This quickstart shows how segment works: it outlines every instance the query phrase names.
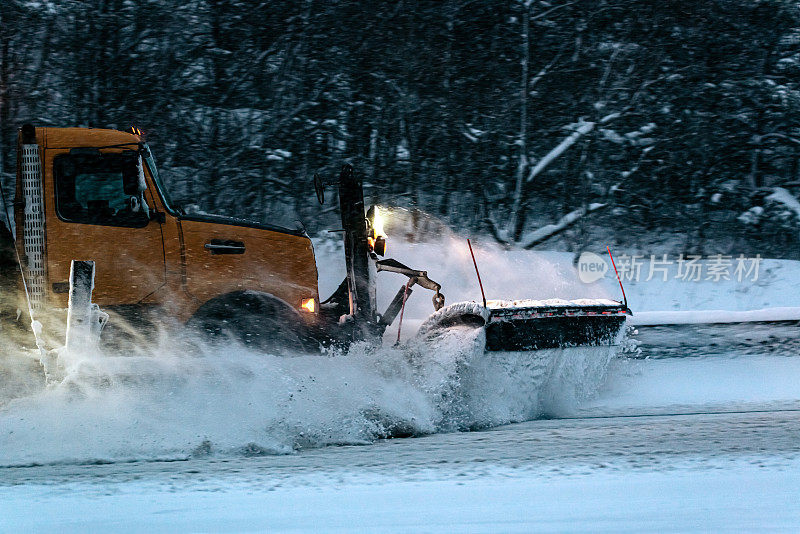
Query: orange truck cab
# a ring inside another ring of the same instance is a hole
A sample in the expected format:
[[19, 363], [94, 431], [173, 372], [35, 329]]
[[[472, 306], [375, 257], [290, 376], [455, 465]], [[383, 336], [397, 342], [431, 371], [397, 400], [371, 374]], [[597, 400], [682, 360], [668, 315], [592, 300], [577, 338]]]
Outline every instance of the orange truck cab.
[[187, 214], [172, 204], [161, 181], [150, 149], [138, 134], [93, 128], [35, 128], [27, 124], [20, 130], [15, 211], [16, 248], [26, 272], [27, 289], [34, 314], [44, 316], [47, 310], [64, 310], [67, 306], [71, 260], [94, 260], [96, 267], [93, 301], [105, 310], [140, 317], [152, 310], [185, 323], [189, 321], [204, 328], [218, 331], [237, 322], [244, 340], [260, 335], [302, 337], [318, 327], [319, 301], [316, 267], [312, 243], [305, 231], [215, 215]]

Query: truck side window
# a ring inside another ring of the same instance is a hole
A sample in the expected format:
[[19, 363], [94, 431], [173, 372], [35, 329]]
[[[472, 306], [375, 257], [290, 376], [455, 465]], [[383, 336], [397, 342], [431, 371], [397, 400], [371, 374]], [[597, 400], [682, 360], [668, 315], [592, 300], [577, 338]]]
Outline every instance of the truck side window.
[[139, 159], [136, 153], [93, 154], [89, 153], [72, 153], [56, 156], [54, 160], [54, 169], [56, 200], [56, 210], [60, 218], [68, 222], [102, 225], [133, 227], [144, 227], [149, 223], [148, 209], [144, 201], [140, 174]]

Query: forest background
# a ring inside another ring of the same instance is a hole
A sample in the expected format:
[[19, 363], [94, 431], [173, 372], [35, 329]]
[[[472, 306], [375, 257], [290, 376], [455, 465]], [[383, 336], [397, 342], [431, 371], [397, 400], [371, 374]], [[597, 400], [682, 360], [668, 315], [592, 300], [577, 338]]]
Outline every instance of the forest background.
[[441, 221], [460, 233], [481, 235], [512, 247], [577, 250], [609, 242], [632, 249], [674, 254], [758, 253], [768, 256], [800, 259], [800, 3], [786, 0], [402, 0], [361, 2], [328, 0], [1, 0], [0, 13], [0, 177], [10, 203], [15, 177], [17, 128], [22, 124], [127, 128], [133, 124], [145, 132], [170, 190], [184, 209], [215, 212], [291, 226], [301, 219], [311, 234], [337, 228], [335, 202], [319, 207], [311, 183], [315, 171], [332, 179], [344, 161], [353, 163], [364, 180], [368, 201], [406, 210], [412, 215], [403, 231], [421, 239]]

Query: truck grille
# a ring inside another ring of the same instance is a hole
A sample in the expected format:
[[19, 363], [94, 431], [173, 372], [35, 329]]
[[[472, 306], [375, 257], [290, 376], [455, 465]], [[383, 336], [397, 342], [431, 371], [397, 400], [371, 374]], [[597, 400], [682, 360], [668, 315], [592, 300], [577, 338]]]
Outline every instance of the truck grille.
[[22, 149], [22, 186], [25, 203], [23, 233], [24, 231], [24, 250], [27, 261], [27, 283], [31, 307], [34, 311], [42, 309], [45, 303], [45, 268], [44, 261], [45, 233], [42, 194], [41, 165], [39, 155], [39, 148], [37, 144], [23, 144]]

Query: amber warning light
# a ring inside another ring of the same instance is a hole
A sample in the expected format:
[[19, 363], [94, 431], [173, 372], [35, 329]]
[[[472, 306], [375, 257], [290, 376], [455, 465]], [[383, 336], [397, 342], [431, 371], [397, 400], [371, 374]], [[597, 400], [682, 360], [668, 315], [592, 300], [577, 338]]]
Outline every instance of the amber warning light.
[[314, 313], [316, 308], [316, 303], [314, 298], [309, 298], [307, 299], [303, 299], [300, 306], [302, 310], [310, 313]]

